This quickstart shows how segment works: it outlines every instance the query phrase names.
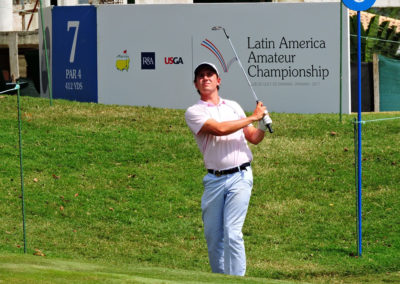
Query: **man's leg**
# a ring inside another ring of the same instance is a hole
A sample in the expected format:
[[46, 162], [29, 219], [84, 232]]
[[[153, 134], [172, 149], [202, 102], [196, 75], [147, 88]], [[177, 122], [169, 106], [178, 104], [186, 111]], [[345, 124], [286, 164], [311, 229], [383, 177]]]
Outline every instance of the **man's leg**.
[[224, 255], [223, 228], [224, 186], [226, 179], [225, 177], [217, 177], [211, 174], [207, 174], [203, 179], [204, 191], [201, 204], [202, 210], [202, 215], [204, 226], [204, 232], [207, 243], [208, 249], [209, 261], [213, 273], [224, 273]]
[[244, 276], [246, 269], [246, 257], [242, 229], [247, 212], [253, 184], [253, 180], [251, 168], [248, 166], [247, 171], [243, 171], [233, 175], [229, 179], [227, 183], [227, 187], [230, 188], [226, 196], [224, 216], [224, 244], [225, 252], [224, 269], [226, 274]]

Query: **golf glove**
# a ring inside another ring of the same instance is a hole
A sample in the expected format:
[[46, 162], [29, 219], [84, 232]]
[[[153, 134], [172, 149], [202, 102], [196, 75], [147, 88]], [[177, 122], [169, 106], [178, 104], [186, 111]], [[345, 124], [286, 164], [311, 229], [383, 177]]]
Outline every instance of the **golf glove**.
[[266, 131], [266, 127], [264, 123], [263, 119], [260, 119], [258, 122], [258, 129], [263, 131], [264, 132]]

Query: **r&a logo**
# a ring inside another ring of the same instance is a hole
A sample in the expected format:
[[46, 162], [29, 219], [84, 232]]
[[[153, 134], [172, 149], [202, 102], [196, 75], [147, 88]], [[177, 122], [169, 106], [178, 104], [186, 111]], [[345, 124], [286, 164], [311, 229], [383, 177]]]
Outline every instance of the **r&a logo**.
[[142, 52], [141, 55], [141, 69], [150, 69], [154, 70], [155, 68], [155, 52]]

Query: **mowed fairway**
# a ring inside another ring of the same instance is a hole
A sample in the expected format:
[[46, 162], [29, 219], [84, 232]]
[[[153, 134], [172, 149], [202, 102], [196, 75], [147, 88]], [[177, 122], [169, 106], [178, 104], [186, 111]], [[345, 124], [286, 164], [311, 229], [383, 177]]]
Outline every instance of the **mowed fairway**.
[[[354, 159], [353, 115], [344, 115], [341, 123], [337, 114], [272, 114], [275, 132], [257, 146], [251, 146], [253, 153], [254, 186], [247, 219], [243, 230], [247, 253], [247, 276], [243, 279], [209, 273], [207, 250], [203, 234], [200, 205], [202, 192], [202, 178], [205, 173], [201, 155], [184, 119], [184, 110], [90, 104], [55, 100], [52, 107], [46, 99], [21, 97], [22, 132], [27, 248], [27, 256], [23, 255], [20, 170], [19, 164], [17, 103], [16, 96], [1, 95], [0, 100], [0, 215], [0, 282], [9, 283], [119, 282], [140, 283], [208, 282], [247, 283], [317, 282], [400, 282], [400, 119], [363, 124], [363, 256], [357, 257], [356, 230], [356, 198]], [[400, 113], [363, 114], [363, 120], [400, 116]]]

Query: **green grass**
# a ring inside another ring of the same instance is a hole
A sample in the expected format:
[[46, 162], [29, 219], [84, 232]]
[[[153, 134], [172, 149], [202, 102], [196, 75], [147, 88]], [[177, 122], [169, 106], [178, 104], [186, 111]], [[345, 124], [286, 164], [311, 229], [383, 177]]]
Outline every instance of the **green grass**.
[[[116, 266], [101, 263], [72, 261], [56, 259], [36, 258], [32, 256], [14, 255], [0, 256], [0, 282], [9, 283], [69, 283], [73, 282], [78, 283], [179, 283], [265, 283], [265, 279], [250, 277], [241, 277], [229, 276], [204, 272], [154, 267], [147, 267], [139, 265], [132, 265], [120, 264]], [[268, 280], [268, 283], [283, 284], [292, 282], [277, 280]]]
[[[106, 274], [105, 279], [125, 282], [199, 281], [201, 274], [208, 282], [235, 281], [239, 279], [209, 273], [206, 244], [203, 235], [200, 205], [204, 168], [201, 155], [184, 119], [184, 110], [90, 104], [56, 100], [51, 108], [47, 99], [21, 97], [27, 241], [28, 256], [23, 256], [20, 172], [19, 163], [17, 102], [15, 96], [1, 96], [0, 101], [0, 218], [0, 281], [23, 283], [26, 275], [52, 283], [60, 273], [67, 279], [83, 282], [98, 281], [97, 267]], [[400, 282], [400, 257], [400, 120], [363, 124], [363, 257], [357, 257], [353, 124], [354, 115], [344, 115], [342, 124], [336, 114], [273, 114], [275, 133], [269, 136], [258, 146], [251, 146], [254, 156], [254, 187], [244, 233], [248, 262], [247, 277], [241, 281], [265, 281], [269, 279], [312, 282]], [[363, 114], [363, 120], [400, 116], [400, 113]], [[30, 272], [25, 273], [20, 263], [27, 263]], [[46, 257], [31, 256], [39, 249]], [[41, 274], [47, 269], [36, 266], [47, 266], [52, 272]], [[65, 270], [63, 263], [71, 263]], [[140, 271], [151, 271], [142, 275]]]

